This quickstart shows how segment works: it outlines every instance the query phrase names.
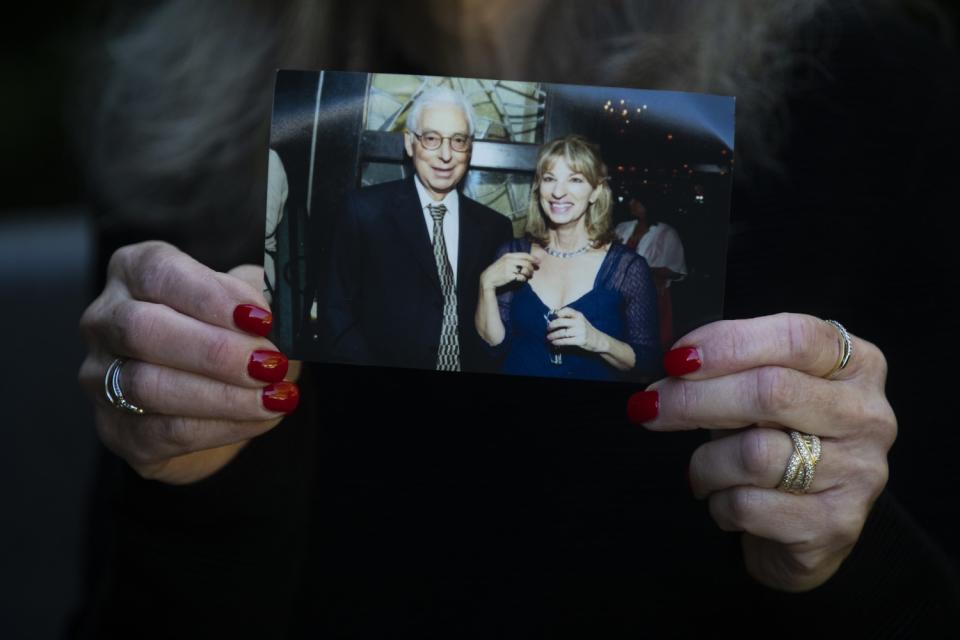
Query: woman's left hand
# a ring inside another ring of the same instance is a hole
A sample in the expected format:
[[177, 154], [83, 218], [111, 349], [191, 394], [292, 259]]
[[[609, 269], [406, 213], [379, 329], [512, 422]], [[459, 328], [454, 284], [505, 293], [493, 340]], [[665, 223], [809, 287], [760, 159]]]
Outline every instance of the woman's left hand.
[[[853, 353], [847, 366], [825, 380], [838, 361], [840, 334], [835, 327], [810, 315], [783, 314], [752, 319], [716, 322], [697, 329], [678, 341], [665, 360], [669, 377], [632, 396], [629, 408], [630, 419], [658, 432], [709, 427], [717, 437], [693, 451], [689, 471], [694, 496], [708, 501], [710, 513], [722, 530], [743, 532], [742, 543], [747, 571], [762, 584], [784, 591], [805, 591], [823, 584], [836, 572], [858, 539], [871, 507], [888, 481], [887, 453], [897, 434], [896, 418], [883, 392], [887, 369], [884, 355], [873, 344], [852, 336]], [[789, 430], [820, 436], [823, 451], [806, 494], [795, 494], [777, 490], [794, 449]]]
[[557, 318], [547, 324], [547, 340], [553, 347], [567, 347], [574, 346], [592, 352], [602, 352], [606, 350], [604, 343], [606, 335], [594, 328], [582, 313], [571, 308], [567, 307], [556, 312]]

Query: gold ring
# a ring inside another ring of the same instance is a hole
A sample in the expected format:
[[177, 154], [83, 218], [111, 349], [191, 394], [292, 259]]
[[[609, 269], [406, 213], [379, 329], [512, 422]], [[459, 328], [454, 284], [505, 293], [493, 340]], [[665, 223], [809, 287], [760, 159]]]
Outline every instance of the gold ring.
[[794, 447], [781, 480], [776, 489], [795, 494], [802, 494], [807, 492], [812, 484], [814, 478], [816, 467], [821, 458], [822, 450], [822, 443], [818, 436], [791, 430], [789, 434], [793, 443]]

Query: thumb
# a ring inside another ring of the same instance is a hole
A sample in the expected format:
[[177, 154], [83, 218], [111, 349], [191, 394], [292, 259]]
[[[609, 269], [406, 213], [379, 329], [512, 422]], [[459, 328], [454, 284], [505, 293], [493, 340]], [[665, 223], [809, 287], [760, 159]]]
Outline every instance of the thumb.
[[264, 304], [264, 308], [269, 308], [270, 302], [265, 284], [263, 267], [258, 265], [245, 264], [233, 268], [226, 274], [243, 282], [256, 292], [256, 297], [260, 299]]

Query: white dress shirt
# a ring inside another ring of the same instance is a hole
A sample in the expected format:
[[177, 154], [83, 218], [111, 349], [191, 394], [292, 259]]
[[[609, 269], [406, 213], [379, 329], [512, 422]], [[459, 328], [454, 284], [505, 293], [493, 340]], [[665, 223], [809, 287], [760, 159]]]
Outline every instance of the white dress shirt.
[[[636, 253], [644, 257], [648, 263], [650, 267], [665, 267], [682, 277], [676, 279], [681, 280], [687, 273], [683, 246], [678, 233], [672, 226], [662, 222], [652, 225], [640, 240], [636, 249]], [[619, 224], [615, 229], [615, 233], [622, 243], [626, 243], [635, 230], [637, 223], [636, 219]]]
[[447, 210], [442, 221], [444, 238], [448, 257], [452, 268], [455, 283], [457, 283], [459, 235], [459, 204], [458, 193], [456, 189], [451, 190], [442, 201], [434, 201], [420, 181], [419, 176], [415, 176], [415, 182], [429, 238], [432, 246], [433, 239], [434, 220], [428, 208], [429, 205], [445, 205]]

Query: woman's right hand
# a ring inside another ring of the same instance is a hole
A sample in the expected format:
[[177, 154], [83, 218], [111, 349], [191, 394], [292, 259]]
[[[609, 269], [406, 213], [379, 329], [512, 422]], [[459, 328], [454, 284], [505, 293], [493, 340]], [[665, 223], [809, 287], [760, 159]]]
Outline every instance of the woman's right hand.
[[534, 271], [539, 268], [539, 259], [529, 253], [517, 252], [519, 253], [506, 253], [492, 264], [481, 274], [480, 283], [482, 290], [493, 290], [512, 282], [525, 282], [533, 277]]
[[[85, 311], [79, 325], [90, 350], [79, 371], [80, 382], [94, 400], [97, 431], [101, 441], [143, 477], [173, 484], [184, 484], [204, 479], [228, 464], [250, 439], [271, 429], [296, 407], [300, 393], [294, 382], [300, 363], [289, 363], [265, 337], [273, 323], [262, 292], [263, 269], [244, 265], [226, 274], [213, 271], [172, 246], [161, 242], [147, 242], [120, 248], [111, 258], [104, 290]], [[125, 399], [144, 410], [142, 416], [113, 406], [104, 395], [105, 372], [115, 358], [125, 358], [119, 382]]]

